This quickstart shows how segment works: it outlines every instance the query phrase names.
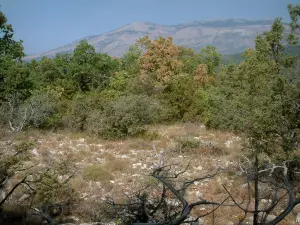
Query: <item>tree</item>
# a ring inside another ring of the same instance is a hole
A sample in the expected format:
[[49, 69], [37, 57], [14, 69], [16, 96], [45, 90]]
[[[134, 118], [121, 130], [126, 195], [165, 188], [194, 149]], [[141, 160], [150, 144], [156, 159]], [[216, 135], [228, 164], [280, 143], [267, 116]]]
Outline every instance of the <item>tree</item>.
[[300, 14], [300, 5], [295, 5], [289, 4], [288, 7], [289, 15], [290, 13], [291, 22], [290, 24], [291, 32], [289, 35], [289, 39], [288, 39], [290, 44], [295, 45], [298, 43], [298, 37], [300, 29], [300, 25], [299, 25], [298, 21]]
[[205, 64], [207, 68], [207, 73], [211, 75], [214, 75], [216, 72], [216, 68], [220, 65], [221, 57], [220, 53], [218, 53], [215, 47], [211, 46], [206, 46], [206, 47], [201, 49], [198, 55], [198, 56], [200, 59], [201, 64]]
[[30, 92], [33, 88], [33, 84], [30, 78], [29, 73], [29, 69], [23, 66], [21, 60], [24, 55], [22, 45], [22, 41], [18, 42], [13, 39], [13, 30], [11, 24], [7, 24], [7, 20], [4, 14], [0, 10], [0, 105], [3, 110], [8, 108], [3, 105], [9, 105], [9, 111], [13, 117], [21, 112], [20, 107], [21, 102], [30, 96]]
[[137, 43], [129, 48], [128, 53], [127, 51], [121, 60], [120, 69], [126, 71], [129, 75], [130, 77], [138, 75], [140, 70], [140, 59], [142, 55], [142, 51], [141, 50], [138, 46]]
[[11, 89], [6, 86], [10, 86], [14, 85], [18, 86], [26, 86], [26, 81], [24, 85], [23, 83], [22, 76], [18, 81], [14, 83], [14, 80], [9, 80], [14, 78], [14, 76], [18, 76], [21, 71], [20, 70], [21, 64], [20, 66], [19, 62], [24, 55], [22, 45], [22, 41], [18, 42], [13, 39], [13, 29], [11, 24], [7, 24], [7, 20], [5, 16], [1, 10], [0, 13], [0, 100], [3, 100], [7, 94]]
[[141, 58], [140, 62], [141, 76], [142, 79], [152, 79], [156, 83], [162, 85], [168, 84], [173, 77], [181, 72], [183, 65], [179, 58], [180, 54], [180, 49], [178, 46], [174, 45], [171, 37], [166, 39], [162, 37], [156, 38], [158, 39], [151, 41], [147, 36], [137, 41], [145, 48], [145, 52]]
[[16, 42], [18, 41], [13, 40], [13, 35], [14, 35], [12, 26], [11, 24], [7, 24], [7, 19], [3, 12], [1, 10], [0, 12], [0, 58], [4, 57], [5, 56], [9, 56], [14, 59], [21, 60], [21, 59], [24, 55], [23, 50], [22, 41]]
[[97, 54], [93, 46], [89, 45], [87, 41], [83, 40], [79, 44], [75, 49], [70, 61], [70, 66], [68, 72], [77, 84], [78, 90], [83, 91], [88, 91], [96, 89], [102, 89], [107, 86], [110, 77], [114, 70], [118, 68], [118, 62], [106, 54]]
[[[287, 164], [290, 162], [298, 164], [299, 160], [295, 160], [295, 151], [299, 149], [299, 142], [300, 138], [299, 127], [299, 91], [296, 90], [296, 84], [288, 80], [284, 75], [283, 67], [292, 67], [294, 64], [284, 52], [283, 42], [283, 30], [281, 22], [278, 18], [274, 23], [270, 32], [265, 32], [263, 36], [258, 36], [256, 40], [256, 48], [245, 52], [245, 61], [238, 65], [225, 67], [218, 76], [215, 84], [210, 91], [212, 97], [211, 106], [211, 116], [210, 125], [214, 127], [233, 130], [242, 134], [245, 138], [245, 148], [248, 152], [248, 159], [251, 165], [251, 173], [246, 173], [249, 182], [253, 183], [254, 187], [253, 193], [254, 197], [254, 209], [249, 210], [244, 208], [245, 212], [249, 212], [253, 213], [253, 224], [276, 224], [274, 221], [282, 220], [299, 202], [298, 198], [295, 198], [293, 190], [298, 190], [290, 181], [290, 173], [293, 173]], [[264, 213], [269, 214], [279, 203], [284, 197], [277, 199], [279, 188], [287, 189], [288, 203], [283, 214], [278, 215], [272, 222], [264, 223], [263, 219], [260, 217], [260, 213]], [[273, 194], [270, 194], [276, 201], [265, 211], [259, 208], [259, 203], [263, 193], [259, 186], [259, 184], [269, 182], [273, 185]], [[283, 179], [279, 179], [270, 181], [267, 176], [263, 171], [271, 171], [270, 175], [274, 176], [272, 167], [277, 170], [284, 170]], [[266, 158], [269, 159], [266, 163]]]

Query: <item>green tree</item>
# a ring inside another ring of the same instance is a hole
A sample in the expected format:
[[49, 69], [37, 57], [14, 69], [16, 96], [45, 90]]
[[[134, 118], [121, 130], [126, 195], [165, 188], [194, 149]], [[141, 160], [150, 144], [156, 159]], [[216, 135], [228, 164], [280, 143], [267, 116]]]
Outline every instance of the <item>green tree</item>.
[[22, 41], [16, 42], [18, 41], [13, 40], [13, 36], [14, 34], [13, 30], [12, 25], [7, 23], [7, 19], [3, 12], [1, 10], [0, 13], [0, 59], [4, 56], [9, 56], [15, 59], [21, 60], [21, 59], [24, 55], [23, 50]]
[[[270, 182], [275, 188], [284, 187], [289, 189], [289, 197], [287, 209], [275, 219], [276, 223], [284, 218], [299, 201], [291, 192], [295, 187], [291, 185], [289, 176], [293, 176], [293, 171], [286, 166], [286, 160], [297, 162], [294, 158], [295, 150], [299, 149], [299, 142], [300, 138], [299, 127], [299, 92], [296, 84], [285, 78], [283, 68], [287, 67], [290, 68], [294, 65], [293, 60], [284, 52], [283, 39], [283, 28], [280, 19], [276, 19], [270, 32], [265, 32], [262, 36], [258, 36], [256, 40], [256, 48], [245, 52], [245, 61], [236, 66], [230, 66], [223, 68], [219, 75], [217, 76], [215, 84], [210, 90], [211, 97], [210, 110], [211, 116], [210, 125], [215, 128], [228, 129], [238, 132], [245, 137], [245, 149], [244, 154], [248, 154], [249, 162], [251, 161], [251, 172], [247, 172], [248, 182], [254, 182], [254, 195], [253, 224], [256, 225], [263, 222], [259, 216], [259, 203], [262, 193], [259, 187], [259, 183], [264, 181], [267, 176], [259, 171], [270, 167], [272, 163], [285, 165], [280, 167], [289, 172], [289, 175], [285, 174], [284, 179]], [[273, 194], [276, 198], [276, 189]], [[267, 224], [276, 224], [274, 222]]]
[[298, 43], [299, 39], [298, 35], [299, 35], [300, 28], [300, 24], [298, 22], [300, 15], [300, 5], [295, 5], [289, 4], [288, 7], [289, 15], [290, 13], [291, 22], [290, 24], [291, 32], [289, 35], [289, 39], [288, 39], [290, 44], [295, 45]]
[[109, 78], [115, 69], [116, 70], [118, 67], [118, 62], [106, 54], [96, 54], [94, 47], [88, 44], [87, 41], [83, 40], [79, 44], [75, 49], [70, 61], [70, 64], [68, 72], [72, 78], [77, 82], [78, 90], [83, 91], [89, 91], [95, 89], [102, 89], [108, 85]]
[[220, 65], [221, 57], [220, 53], [218, 53], [215, 47], [211, 46], [206, 46], [206, 47], [201, 49], [198, 55], [199, 59], [200, 57], [200, 62], [201, 64], [205, 64], [207, 67], [207, 72], [212, 75], [216, 73], [216, 68]]
[[27, 73], [20, 63], [22, 57], [24, 56], [22, 44], [22, 40], [18, 42], [12, 39], [14, 34], [13, 30], [12, 25], [7, 23], [7, 20], [4, 14], [0, 10], [0, 100], [4, 100], [9, 94], [14, 94], [21, 89], [20, 95], [27, 95], [25, 90], [29, 84], [28, 85], [27, 78], [28, 78]]
[[136, 43], [134, 46], [133, 44], [125, 54], [121, 60], [120, 67], [121, 70], [125, 70], [129, 75], [130, 76], [136, 76], [139, 74], [140, 68], [140, 59], [142, 55], [142, 51], [141, 50]]

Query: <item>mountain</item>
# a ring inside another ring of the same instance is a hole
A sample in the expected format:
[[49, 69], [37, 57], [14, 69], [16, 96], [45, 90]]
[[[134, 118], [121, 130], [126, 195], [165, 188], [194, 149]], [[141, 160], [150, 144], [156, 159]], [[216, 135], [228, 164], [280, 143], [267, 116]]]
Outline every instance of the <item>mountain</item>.
[[25, 57], [25, 60], [38, 59], [44, 56], [49, 57], [53, 57], [58, 53], [68, 53], [72, 52], [78, 43], [84, 39], [95, 48], [97, 52], [108, 53], [109, 55], [118, 57], [122, 56], [135, 41], [141, 37], [148, 35], [152, 38], [155, 38], [159, 36], [167, 37], [172, 36], [175, 44], [191, 48], [197, 50], [208, 45], [212, 45], [216, 47], [219, 52], [223, 54], [230, 54], [239, 53], [250, 47], [254, 47], [254, 40], [257, 35], [269, 30], [272, 26], [273, 20], [256, 20], [234, 19], [225, 19], [223, 20], [199, 21], [175, 25], [162, 25], [146, 22], [135, 22], [109, 32], [103, 34], [86, 37], [66, 45], [41, 54], [32, 55]]

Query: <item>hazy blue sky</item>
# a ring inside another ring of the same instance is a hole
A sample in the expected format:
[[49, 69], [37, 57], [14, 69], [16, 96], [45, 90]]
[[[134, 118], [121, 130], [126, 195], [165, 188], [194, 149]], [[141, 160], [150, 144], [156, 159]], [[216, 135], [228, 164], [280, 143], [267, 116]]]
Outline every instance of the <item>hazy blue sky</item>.
[[282, 17], [285, 22], [289, 19], [287, 8], [287, 4], [300, 4], [300, 0], [0, 0], [1, 9], [8, 18], [8, 22], [12, 24], [15, 31], [15, 37], [24, 41], [25, 52], [28, 54], [39, 53], [64, 45], [83, 37], [103, 33], [120, 27], [132, 22], [139, 21], [151, 22], [161, 24], [175, 24], [194, 21], [228, 18], [259, 19], [264, 19]]

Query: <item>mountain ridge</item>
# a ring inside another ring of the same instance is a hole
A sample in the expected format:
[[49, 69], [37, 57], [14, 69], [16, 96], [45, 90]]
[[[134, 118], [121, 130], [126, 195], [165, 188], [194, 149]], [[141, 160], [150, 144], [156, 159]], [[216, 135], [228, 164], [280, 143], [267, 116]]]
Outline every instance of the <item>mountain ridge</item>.
[[[148, 35], [152, 39], [156, 38], [160, 36], [166, 37], [171, 36], [173, 39], [175, 44], [191, 48], [197, 51], [201, 48], [210, 45], [214, 45], [221, 54], [232, 54], [241, 52], [250, 47], [254, 47], [254, 41], [256, 36], [270, 29], [274, 20], [274, 19], [251, 20], [245, 19], [228, 19], [218, 19], [202, 21], [195, 21], [173, 25], [166, 25], [149, 22], [133, 22], [105, 33], [97, 35], [93, 35], [81, 38], [71, 43], [55, 48], [43, 53], [26, 56], [23, 60], [39, 59], [43, 57], [55, 57], [56, 54], [61, 53], [69, 53], [73, 51], [78, 43], [82, 40], [87, 40], [88, 43], [95, 47], [97, 52], [106, 53], [112, 56], [121, 57], [138, 38]], [[288, 24], [283, 25], [288, 29]]]

